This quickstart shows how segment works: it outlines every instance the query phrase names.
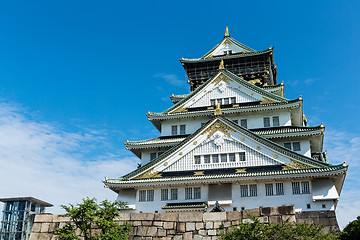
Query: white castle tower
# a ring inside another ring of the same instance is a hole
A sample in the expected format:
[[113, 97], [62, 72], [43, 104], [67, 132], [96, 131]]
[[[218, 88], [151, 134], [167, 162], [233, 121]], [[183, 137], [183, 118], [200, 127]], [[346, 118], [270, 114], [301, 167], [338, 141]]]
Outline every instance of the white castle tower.
[[118, 199], [128, 203], [127, 211], [131, 212], [218, 211], [226, 211], [287, 205], [294, 205], [297, 211], [334, 211], [337, 205], [347, 170], [346, 164], [331, 165], [323, 151], [324, 125], [308, 126], [303, 110], [303, 101], [301, 97], [294, 99], [285, 98], [284, 83], [277, 84], [277, 71], [273, 58], [273, 48], [260, 51], [256, 51], [238, 42], [230, 36], [227, 28], [223, 40], [200, 59], [180, 59], [186, 71], [191, 90], [189, 94], [170, 96], [174, 105], [160, 113], [147, 112], [148, 119], [160, 131], [160, 137], [138, 141], [126, 141], [126, 147], [141, 159], [141, 167], [120, 178], [106, 179], [103, 184], [118, 194]]

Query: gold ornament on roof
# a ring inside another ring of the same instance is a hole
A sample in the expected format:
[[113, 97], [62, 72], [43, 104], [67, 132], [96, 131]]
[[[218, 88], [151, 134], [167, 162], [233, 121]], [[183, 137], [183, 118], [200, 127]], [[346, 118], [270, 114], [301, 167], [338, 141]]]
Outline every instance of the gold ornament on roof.
[[225, 33], [224, 37], [230, 37], [229, 32], [228, 26], [226, 26]]
[[234, 129], [225, 124], [219, 120], [217, 122], [213, 124], [202, 133], [201, 135], [204, 135], [208, 133], [207, 138], [210, 138], [215, 132], [220, 131], [224, 133], [226, 135], [230, 137], [229, 129], [230, 130], [235, 131]]
[[219, 70], [224, 70], [225, 69], [224, 64], [224, 63], [223, 59], [221, 59], [219, 67]]
[[203, 176], [204, 175], [204, 171], [194, 171], [194, 176]]
[[246, 173], [246, 168], [241, 168], [243, 169], [236, 169], [236, 172], [234, 173]]
[[220, 104], [221, 103], [217, 103], [216, 108], [214, 114], [215, 116], [222, 115]]

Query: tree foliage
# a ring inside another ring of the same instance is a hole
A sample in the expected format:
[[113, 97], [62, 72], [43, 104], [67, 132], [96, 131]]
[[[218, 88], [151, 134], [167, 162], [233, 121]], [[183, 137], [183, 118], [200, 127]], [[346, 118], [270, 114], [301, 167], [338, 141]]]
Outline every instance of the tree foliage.
[[339, 237], [339, 239], [344, 240], [359, 240], [360, 238], [360, 216], [358, 216], [357, 219], [349, 223], [343, 230], [340, 234]]
[[331, 233], [326, 233], [328, 234], [322, 232], [323, 226], [319, 225], [313, 225], [301, 224], [288, 221], [290, 220], [283, 221], [280, 223], [263, 223], [257, 218], [253, 216], [249, 216], [251, 221], [247, 222], [240, 222], [236, 225], [232, 227], [228, 231], [224, 233], [219, 233], [222, 240], [285, 240], [290, 240], [294, 239], [299, 240], [308, 240], [312, 239], [317, 240], [330, 240], [337, 239], [337, 236]]
[[[62, 205], [61, 207], [66, 210], [67, 214], [66, 215], [70, 217], [71, 223], [66, 224], [64, 227], [55, 229], [55, 233], [58, 240], [75, 240], [80, 239], [76, 232], [76, 231], [80, 232], [80, 235], [84, 237], [84, 240], [127, 240], [130, 233], [131, 223], [126, 223], [122, 225], [114, 221], [117, 216], [119, 218], [120, 208], [125, 206], [125, 202], [111, 202], [106, 200], [98, 204], [95, 198], [85, 198], [82, 203], [75, 205], [70, 204], [67, 206]], [[98, 231], [94, 231], [94, 229], [98, 229]]]

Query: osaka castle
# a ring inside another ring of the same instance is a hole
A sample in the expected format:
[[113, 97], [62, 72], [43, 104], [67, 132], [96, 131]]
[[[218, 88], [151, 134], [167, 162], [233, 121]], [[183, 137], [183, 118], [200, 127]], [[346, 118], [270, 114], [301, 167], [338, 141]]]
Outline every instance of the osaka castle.
[[309, 126], [303, 112], [303, 98], [289, 99], [285, 97], [284, 83], [277, 82], [277, 68], [274, 63], [273, 48], [258, 51], [244, 45], [232, 38], [227, 28], [221, 41], [202, 57], [193, 59], [181, 58], [180, 61], [186, 73], [191, 92], [180, 95], [170, 95], [173, 105], [162, 112], [147, 112], [147, 118], [159, 132], [159, 137], [136, 141], [125, 141], [126, 148], [142, 160], [137, 169], [121, 177], [103, 180], [105, 186], [118, 194], [117, 200], [127, 201], [127, 212], [232, 211], [264, 207], [273, 207], [293, 204], [296, 212], [309, 211], [332, 211], [336, 209], [348, 167], [344, 164], [336, 165], [330, 163], [323, 148], [324, 133], [325, 129], [322, 123], [315, 126]]

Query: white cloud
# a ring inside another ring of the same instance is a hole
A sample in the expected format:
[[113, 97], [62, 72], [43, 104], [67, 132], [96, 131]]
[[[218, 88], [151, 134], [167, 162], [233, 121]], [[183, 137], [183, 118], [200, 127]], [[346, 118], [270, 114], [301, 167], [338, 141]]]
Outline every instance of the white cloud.
[[156, 77], [162, 78], [167, 81], [166, 82], [170, 84], [178, 87], [182, 87], [186, 85], [186, 80], [182, 79], [178, 79], [178, 77], [174, 74], [170, 74], [160, 73], [153, 76]]
[[108, 189], [104, 189], [101, 180], [105, 177], [118, 177], [130, 171], [136, 167], [136, 160], [132, 157], [122, 157], [126, 154], [110, 154], [103, 151], [100, 155], [94, 155], [93, 151], [104, 145], [104, 136], [93, 131], [82, 132], [78, 133], [67, 132], [51, 124], [33, 120], [28, 116], [22, 113], [22, 109], [5, 103], [0, 103], [0, 197], [31, 196], [53, 203], [54, 207], [47, 210], [56, 213], [62, 212], [58, 205], [63, 204], [76, 203], [86, 196], [95, 197], [99, 200], [107, 199], [116, 200], [116, 194]]
[[349, 167], [340, 199], [336, 212], [339, 224], [341, 228], [345, 227], [349, 222], [356, 219], [356, 217], [360, 215], [360, 197], [360, 190], [358, 186], [360, 186], [360, 179], [358, 174], [360, 171], [360, 164], [358, 154], [360, 150], [360, 137], [355, 135], [352, 133], [342, 132], [331, 129], [326, 131], [324, 149], [327, 149], [329, 158], [332, 164], [339, 164], [345, 161], [349, 166]]

